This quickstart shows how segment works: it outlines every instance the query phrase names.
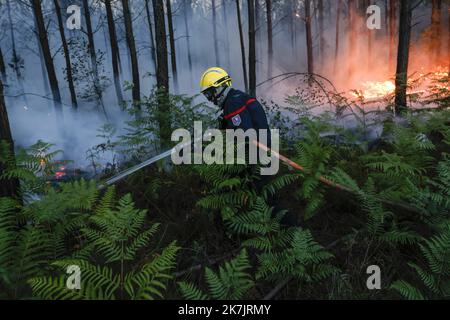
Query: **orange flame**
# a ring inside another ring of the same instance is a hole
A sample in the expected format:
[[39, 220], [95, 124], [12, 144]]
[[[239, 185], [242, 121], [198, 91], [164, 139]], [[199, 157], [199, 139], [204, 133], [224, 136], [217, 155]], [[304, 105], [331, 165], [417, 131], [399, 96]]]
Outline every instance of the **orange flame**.
[[[362, 88], [357, 90], [353, 90], [350, 94], [357, 98], [371, 99], [382, 98], [394, 93], [395, 91], [395, 83], [391, 79], [386, 81], [366, 81], [361, 83]], [[435, 80], [442, 79], [448, 77], [449, 73], [442, 67], [438, 67], [435, 71], [427, 73], [423, 72], [417, 74], [415, 78], [408, 81], [411, 83], [419, 79], [424, 85], [429, 84]], [[408, 89], [408, 94], [417, 93], [422, 93], [426, 91], [422, 86], [422, 89]], [[434, 86], [443, 89], [449, 90], [449, 87], [435, 82]]]

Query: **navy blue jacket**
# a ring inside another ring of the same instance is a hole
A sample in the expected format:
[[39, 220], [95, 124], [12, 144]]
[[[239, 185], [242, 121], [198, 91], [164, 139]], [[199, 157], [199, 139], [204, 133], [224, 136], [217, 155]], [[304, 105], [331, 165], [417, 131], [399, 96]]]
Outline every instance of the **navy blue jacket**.
[[[223, 104], [223, 119], [221, 125], [221, 129], [237, 129], [239, 128], [245, 130], [253, 128], [258, 132], [259, 129], [265, 129], [269, 130], [269, 127], [266, 115], [264, 110], [260, 103], [254, 98], [244, 92], [231, 88]], [[270, 130], [267, 135], [270, 137]]]

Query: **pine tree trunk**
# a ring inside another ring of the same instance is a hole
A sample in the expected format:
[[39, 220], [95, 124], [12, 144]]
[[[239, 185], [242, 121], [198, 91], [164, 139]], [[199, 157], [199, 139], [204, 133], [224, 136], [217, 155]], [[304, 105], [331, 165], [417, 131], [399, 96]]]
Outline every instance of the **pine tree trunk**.
[[245, 90], [247, 92], [249, 91], [248, 87], [247, 70], [246, 65], [245, 48], [243, 32], [242, 27], [241, 17], [239, 0], [236, 0], [236, 4], [237, 16], [239, 35], [240, 39], [241, 54], [242, 60], [243, 74]]
[[23, 82], [23, 78], [21, 72], [21, 68], [19, 64], [19, 57], [17, 53], [16, 46], [14, 27], [15, 24], [13, 23], [11, 13], [11, 7], [10, 0], [6, 1], [7, 6], [7, 10], [8, 20], [10, 28], [10, 33], [12, 48], [12, 56], [13, 69], [14, 69], [19, 86], [20, 90], [23, 95], [22, 97], [24, 101], [25, 105], [28, 105], [27, 96], [26, 98], [25, 91]]
[[184, 19], [186, 38], [187, 54], [188, 60], [189, 70], [192, 77], [192, 59], [190, 41], [190, 35], [188, 21], [188, 11], [189, 13], [191, 12], [190, 7], [191, 9], [191, 5], [190, 0], [183, 0], [184, 8], [183, 13], [184, 11]]
[[131, 14], [129, 4], [129, 0], [122, 0], [123, 11], [125, 26], [126, 39], [129, 50], [131, 61], [131, 66], [133, 83], [132, 94], [133, 101], [135, 104], [136, 108], [140, 109], [139, 103], [141, 98], [140, 97], [140, 79], [138, 61], [134, 36], [133, 32], [133, 28]]
[[[7, 79], [6, 68], [5, 62], [2, 50], [0, 45], [0, 81], [1, 81], [6, 84], [7, 83]], [[0, 9], [2, 5], [0, 2]]]
[[9, 122], [7, 110], [4, 97], [4, 90], [3, 83], [4, 82], [0, 81], [0, 140], [3, 140], [7, 142], [13, 150], [13, 142], [12, 135]]
[[295, 47], [294, 22], [294, 14], [293, 9], [294, 5], [294, 1], [287, 1], [286, 3], [285, 1], [285, 6], [286, 14], [288, 18], [287, 21], [289, 29], [290, 40], [290, 44], [292, 56], [294, 59], [296, 58], [295, 53]]
[[320, 60], [320, 64], [322, 65], [324, 61], [325, 55], [325, 47], [326, 45], [324, 35], [324, 5], [323, 0], [318, 0], [318, 7], [317, 5], [318, 13], [318, 22], [319, 26], [318, 28], [319, 38], [320, 56], [319, 54]]
[[156, 43], [158, 43], [157, 50], [157, 71], [156, 75], [157, 79], [158, 97], [158, 111], [161, 145], [162, 149], [170, 145], [171, 131], [170, 110], [170, 106], [168, 97], [169, 89], [168, 60], [168, 52], [167, 47], [164, 11], [163, 0], [153, 0], [154, 15], [155, 23], [155, 29]]
[[[367, 41], [368, 39], [367, 46], [367, 66], [369, 66], [369, 69], [372, 64], [372, 37], [373, 31], [366, 27], [364, 29], [366, 30], [367, 36]], [[364, 6], [363, 15], [364, 17], [366, 13], [365, 10], [365, 9], [371, 5], [371, 0], [366, 0], [366, 5]]]
[[389, 13], [390, 15], [389, 6], [389, 0], [384, 0], [384, 10], [385, 8], [384, 17], [384, 28], [386, 39], [390, 38], [389, 37]]
[[[260, 13], [261, 9], [260, 7], [259, 0], [254, 0], [254, 4], [255, 28], [255, 55], [259, 57], [261, 56], [261, 55], [260, 47], [261, 49], [260, 41], [261, 43], [260, 34], [260, 29], [261, 25], [260, 20]], [[255, 73], [258, 74], [259, 66], [257, 63], [255, 66]]]
[[111, 57], [113, 73], [114, 83], [118, 104], [121, 105], [124, 103], [122, 92], [120, 77], [119, 63], [118, 56], [119, 56], [116, 31], [113, 13], [111, 5], [111, 0], [105, 0], [105, 6], [107, 18], [108, 27], [110, 44], [111, 50]]
[[336, 73], [339, 57], [339, 48], [340, 42], [339, 44], [340, 30], [340, 21], [342, 10], [342, 6], [343, 0], [338, 0], [336, 18], [335, 38], [335, 46], [334, 65], [334, 73]]
[[249, 94], [252, 96], [256, 96], [256, 49], [255, 44], [256, 46], [255, 35], [255, 21], [254, 0], [248, 0], [248, 23], [249, 45]]
[[86, 31], [88, 39], [88, 47], [91, 63], [94, 80], [94, 88], [98, 101], [105, 116], [107, 116], [105, 108], [103, 103], [102, 92], [100, 86], [97, 59], [93, 32], [92, 25], [88, 0], [83, 0], [84, 15], [86, 26]]
[[[4, 141], [8, 144], [9, 150], [13, 156], [14, 154], [14, 143], [12, 137], [7, 111], [5, 103], [4, 94], [3, 84], [0, 79], [0, 142]], [[20, 184], [18, 179], [0, 180], [0, 197], [12, 197], [20, 200]], [[4, 168], [2, 168], [2, 164], [0, 161], [0, 173], [4, 172]]]
[[389, 70], [393, 70], [394, 64], [396, 36], [396, 19], [397, 15], [396, 10], [396, 0], [389, 0], [389, 12], [390, 10], [389, 19]]
[[407, 77], [408, 73], [409, 51], [411, 32], [411, 21], [412, 17], [411, 0], [401, 0], [400, 5], [400, 14], [399, 31], [398, 50], [397, 61], [396, 78], [395, 85], [396, 83], [395, 96], [395, 109], [397, 116], [407, 109]]
[[[49, 87], [49, 83], [47, 74], [46, 70], [45, 61], [40, 43], [39, 36], [40, 35], [36, 32], [35, 32], [39, 54], [40, 64], [42, 76], [42, 80], [43, 82], [45, 95], [50, 95], [51, 91]], [[33, 19], [34, 21], [35, 30], [38, 30], [36, 19]]]
[[218, 44], [217, 27], [217, 21], [216, 4], [216, 0], [212, 0], [211, 4], [212, 6], [212, 15], [213, 33], [213, 37], [214, 47], [216, 62], [216, 66], [220, 67], [220, 57]]
[[2, 51], [0, 46], [0, 80], [4, 83], [8, 82], [7, 81], [7, 79], [6, 68]]
[[168, 25], [169, 34], [170, 50], [171, 61], [173, 80], [175, 92], [178, 93], [178, 79], [177, 70], [176, 55], [175, 38], [174, 34], [173, 21], [171, 5], [171, 0], [166, 0], [166, 5]]
[[268, 78], [272, 77], [273, 71], [273, 35], [272, 14], [272, 1], [270, 0], [266, 0], [266, 4], [267, 26], [267, 32], [268, 54]]
[[8, 21], [10, 29], [10, 34], [12, 49], [12, 60], [13, 68], [16, 74], [17, 79], [20, 83], [21, 82], [22, 76], [20, 72], [19, 59], [18, 55], [17, 54], [15, 37], [14, 26], [15, 25], [12, 20], [10, 0], [6, 0], [7, 8]]
[[314, 72], [313, 49], [312, 39], [311, 20], [311, 14], [310, 9], [311, 5], [310, 0], [305, 0], [305, 19], [306, 35], [307, 57], [307, 62], [308, 74], [312, 75]]
[[440, 0], [432, 0], [431, 28], [430, 51], [429, 57], [431, 66], [440, 60], [440, 49], [441, 45], [440, 40], [441, 39], [440, 34], [441, 15], [442, 1]]
[[[347, 45], [348, 49], [348, 57], [355, 57], [356, 51], [356, 43], [357, 39], [355, 17], [355, 0], [348, 0], [348, 28], [347, 32], [348, 36], [348, 41]], [[354, 70], [354, 66], [351, 62], [350, 58], [348, 65], [348, 78], [351, 79], [353, 78]]]
[[61, 14], [61, 8], [58, 0], [54, 0], [54, 4], [56, 12], [59, 30], [60, 34], [65, 58], [66, 68], [67, 80], [68, 82], [71, 99], [72, 108], [75, 110], [78, 108], [77, 98], [74, 86], [73, 78], [71, 61], [70, 56], [69, 49], [65, 35], [64, 26]]
[[46, 31], [45, 26], [44, 18], [42, 13], [41, 2], [40, 0], [31, 0], [37, 24], [40, 43], [42, 50], [45, 62], [48, 77], [53, 98], [58, 128], [61, 133], [64, 133], [63, 126], [63, 119], [62, 104], [60, 92], [57, 78], [49, 45]]
[[[225, 36], [225, 40], [226, 48], [230, 48], [229, 31], [228, 24], [227, 5], [227, 0], [222, 0], [223, 20]], [[230, 68], [231, 59], [230, 56], [230, 50], [226, 49], [228, 50], [225, 50], [226, 54], [227, 66], [227, 68]]]
[[153, 28], [152, 24], [151, 19], [149, 4], [149, 0], [145, 0], [146, 13], [147, 21], [149, 29], [150, 41], [150, 48], [153, 65], [155, 71], [156, 73], [156, 53], [154, 37]]

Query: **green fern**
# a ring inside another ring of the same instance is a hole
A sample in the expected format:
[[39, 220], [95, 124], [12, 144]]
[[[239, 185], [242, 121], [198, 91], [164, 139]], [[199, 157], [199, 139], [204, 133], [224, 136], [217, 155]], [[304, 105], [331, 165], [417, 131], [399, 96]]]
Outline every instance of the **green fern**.
[[202, 300], [210, 298], [220, 300], [238, 300], [243, 298], [254, 285], [254, 283], [251, 277], [246, 271], [251, 268], [248, 259], [247, 252], [243, 249], [239, 255], [219, 268], [217, 273], [209, 268], [205, 268], [205, 279], [208, 286], [208, 294], [203, 293], [202, 291], [192, 284], [184, 282], [179, 282], [178, 285], [183, 296], [187, 299]]
[[448, 223], [443, 229], [440, 234], [429, 239], [420, 244], [420, 248], [423, 258], [421, 263], [427, 267], [422, 267], [415, 263], [409, 263], [409, 265], [415, 272], [426, 290], [426, 294], [411, 285], [405, 281], [399, 280], [394, 283], [391, 288], [397, 291], [403, 296], [408, 299], [424, 298], [427, 294], [430, 298], [437, 297], [450, 297], [450, 282], [449, 278], [450, 274], [450, 224]]
[[325, 279], [338, 271], [338, 269], [327, 262], [334, 256], [313, 240], [310, 230], [297, 230], [293, 231], [292, 239], [287, 247], [281, 247], [281, 249], [274, 252], [266, 252], [259, 255], [258, 257], [260, 264], [257, 274], [257, 279], [271, 279], [290, 276], [309, 282], [318, 281]]
[[392, 289], [397, 291], [404, 297], [409, 300], [424, 300], [425, 298], [421, 292], [416, 288], [409, 283], [405, 281], [401, 280], [397, 281], [396, 281], [389, 287]]
[[193, 284], [185, 282], [179, 282], [178, 284], [182, 295], [185, 299], [190, 300], [207, 300], [208, 296], [205, 294]]

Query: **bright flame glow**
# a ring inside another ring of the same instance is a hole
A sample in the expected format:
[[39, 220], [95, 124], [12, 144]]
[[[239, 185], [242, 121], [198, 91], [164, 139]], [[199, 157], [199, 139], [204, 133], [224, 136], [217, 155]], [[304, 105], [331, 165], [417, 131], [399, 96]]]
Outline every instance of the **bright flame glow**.
[[372, 99], [386, 96], [393, 93], [395, 90], [395, 84], [391, 81], [378, 82], [376, 81], [367, 81], [362, 83], [362, 89], [351, 93], [356, 97], [363, 97], [367, 99]]
[[[357, 90], [353, 90], [350, 94], [357, 98], [371, 99], [382, 98], [394, 93], [395, 91], [395, 83], [391, 79], [386, 81], [366, 81], [361, 83], [362, 88]], [[433, 82], [433, 81], [447, 77], [448, 77], [448, 72], [442, 67], [438, 67], [435, 72], [425, 73], [419, 73], [414, 79], [410, 79], [409, 82], [413, 82], [419, 80], [421, 84], [422, 89], [413, 89], [415, 90], [408, 89], [408, 94], [418, 93], [422, 93], [426, 92], [425, 87]], [[449, 86], [444, 86], [434, 82], [434, 86], [443, 89], [449, 90]]]

